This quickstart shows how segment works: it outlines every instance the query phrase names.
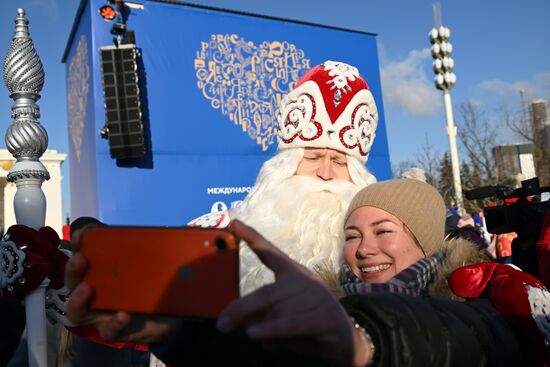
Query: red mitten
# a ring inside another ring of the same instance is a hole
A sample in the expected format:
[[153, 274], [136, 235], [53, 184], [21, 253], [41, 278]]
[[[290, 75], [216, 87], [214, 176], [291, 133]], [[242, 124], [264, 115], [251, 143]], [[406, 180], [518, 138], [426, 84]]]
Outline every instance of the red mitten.
[[42, 227], [37, 231], [32, 228], [22, 225], [13, 225], [8, 230], [0, 243], [0, 257], [1, 261], [0, 272], [0, 286], [6, 296], [22, 299], [30, 291], [35, 289], [47, 276], [50, 281], [48, 288], [57, 290], [63, 288], [64, 276], [64, 268], [69, 256], [59, 249], [60, 240], [57, 233], [50, 227]]
[[0, 288], [2, 288], [5, 296], [22, 299], [30, 291], [36, 288], [41, 283], [48, 273], [50, 269], [48, 261], [49, 254], [51, 251], [51, 244], [43, 240], [37, 231], [29, 227], [22, 225], [13, 225], [8, 230], [0, 243], [0, 254], [1, 258], [0, 269]]
[[490, 262], [486, 262], [462, 267], [454, 271], [449, 278], [450, 289], [457, 295], [466, 298], [474, 298], [485, 297], [489, 299], [495, 307], [508, 321], [520, 341], [527, 349], [532, 351], [534, 357], [539, 359], [541, 366], [550, 357], [549, 351], [546, 346], [550, 340], [550, 294], [542, 282], [527, 273], [517, 270], [511, 266]]
[[47, 243], [47, 246], [51, 249], [47, 257], [47, 261], [49, 265], [47, 276], [50, 279], [49, 288], [59, 289], [64, 286], [64, 273], [65, 265], [69, 257], [68, 255], [59, 249], [60, 239], [57, 233], [53, 228], [47, 226], [39, 229], [38, 232], [43, 242]]

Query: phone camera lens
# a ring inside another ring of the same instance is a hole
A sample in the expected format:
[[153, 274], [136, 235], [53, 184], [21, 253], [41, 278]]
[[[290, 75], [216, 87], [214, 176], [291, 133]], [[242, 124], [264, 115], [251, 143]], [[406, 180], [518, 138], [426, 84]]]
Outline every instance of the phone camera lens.
[[220, 237], [219, 236], [216, 240], [216, 247], [221, 251], [225, 251], [227, 248], [227, 243], [225, 239]]

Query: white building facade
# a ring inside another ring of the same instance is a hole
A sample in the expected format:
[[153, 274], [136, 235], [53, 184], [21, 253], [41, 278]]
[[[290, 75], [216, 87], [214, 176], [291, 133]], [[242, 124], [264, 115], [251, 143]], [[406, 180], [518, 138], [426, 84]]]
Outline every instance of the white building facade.
[[[52, 227], [62, 239], [63, 214], [62, 201], [62, 184], [61, 166], [66, 158], [66, 154], [59, 153], [55, 150], [46, 150], [40, 160], [49, 172], [51, 178], [42, 184], [42, 189], [46, 198], [46, 216], [45, 221], [46, 225]], [[15, 183], [7, 182], [6, 178], [15, 160], [8, 150], [0, 148], [0, 204], [3, 209], [0, 219], [0, 223], [3, 227], [1, 232], [5, 232], [11, 225], [16, 224], [15, 211], [14, 213], [13, 203], [16, 192], [16, 187]]]

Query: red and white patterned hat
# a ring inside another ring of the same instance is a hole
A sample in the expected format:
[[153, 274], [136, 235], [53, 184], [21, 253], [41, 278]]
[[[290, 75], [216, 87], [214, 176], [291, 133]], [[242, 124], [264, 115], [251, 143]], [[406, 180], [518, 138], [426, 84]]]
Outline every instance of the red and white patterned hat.
[[364, 162], [366, 161], [374, 139], [378, 120], [378, 113], [373, 97], [365, 80], [360, 76], [357, 68], [341, 62], [327, 61], [308, 71], [298, 82], [295, 89], [284, 98], [281, 104], [277, 118], [279, 125], [279, 149], [305, 147], [331, 148], [355, 157]]

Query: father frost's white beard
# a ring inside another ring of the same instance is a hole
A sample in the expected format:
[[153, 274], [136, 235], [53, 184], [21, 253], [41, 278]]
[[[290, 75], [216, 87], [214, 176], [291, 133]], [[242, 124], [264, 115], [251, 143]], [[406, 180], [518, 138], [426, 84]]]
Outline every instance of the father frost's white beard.
[[[252, 227], [293, 259], [314, 271], [316, 266], [327, 264], [333, 271], [338, 271], [341, 261], [344, 241], [343, 234], [343, 224], [344, 216], [351, 198], [361, 188], [350, 182], [341, 180], [333, 181], [324, 181], [304, 176], [292, 176], [269, 188], [256, 191], [260, 196], [245, 203], [236, 217]], [[273, 272], [263, 265], [247, 246], [243, 245], [240, 250], [241, 282], [241, 294], [244, 295], [274, 280]]]

